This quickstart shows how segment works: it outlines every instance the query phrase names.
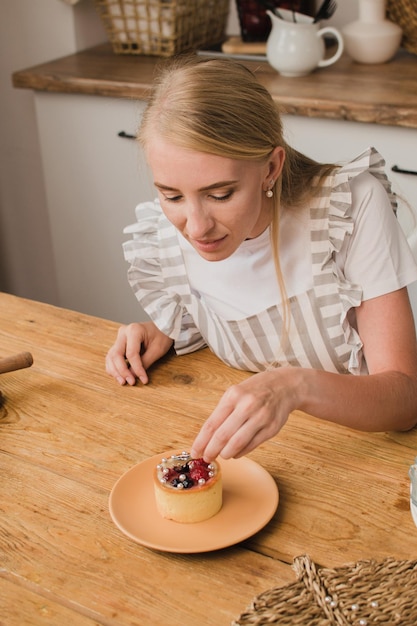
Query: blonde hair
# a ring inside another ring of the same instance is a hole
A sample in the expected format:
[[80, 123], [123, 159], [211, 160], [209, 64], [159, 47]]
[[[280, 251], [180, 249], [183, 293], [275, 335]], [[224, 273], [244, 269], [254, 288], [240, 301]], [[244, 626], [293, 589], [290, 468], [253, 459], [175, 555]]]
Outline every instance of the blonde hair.
[[274, 186], [274, 209], [271, 230], [272, 247], [279, 287], [285, 304], [284, 321], [288, 314], [288, 306], [284, 282], [280, 266], [278, 245], [280, 204], [290, 208], [299, 206], [313, 195], [317, 186], [316, 178], [319, 182], [334, 168], [334, 164], [321, 164], [300, 153], [287, 144], [283, 136], [283, 129], [279, 109], [267, 89], [260, 84], [254, 73], [242, 64], [229, 59], [192, 56], [172, 58], [161, 65], [155, 78], [138, 136], [144, 149], [155, 134], [162, 137], [177, 146], [234, 159], [266, 162], [276, 146], [283, 147], [286, 155], [282, 172]]

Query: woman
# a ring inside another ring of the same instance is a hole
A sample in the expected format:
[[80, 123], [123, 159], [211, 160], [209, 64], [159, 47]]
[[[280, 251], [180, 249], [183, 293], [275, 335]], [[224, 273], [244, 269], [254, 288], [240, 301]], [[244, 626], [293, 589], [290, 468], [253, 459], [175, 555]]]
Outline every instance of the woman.
[[148, 383], [146, 370], [173, 346], [179, 355], [207, 346], [230, 366], [258, 373], [227, 390], [193, 442], [192, 454], [208, 460], [243, 456], [280, 431], [292, 411], [299, 409], [325, 420], [368, 431], [406, 430], [417, 424], [417, 355], [414, 323], [406, 286], [417, 279], [417, 267], [394, 215], [395, 200], [383, 170], [384, 161], [372, 148], [347, 165], [319, 164], [289, 147], [283, 137], [280, 115], [269, 93], [246, 67], [228, 60], [196, 58], [169, 62], [155, 84], [140, 130], [140, 140], [154, 177], [159, 199], [137, 206], [137, 223], [125, 230], [133, 236], [124, 246], [130, 285], [152, 321], [122, 326], [106, 360], [106, 371], [122, 384]]

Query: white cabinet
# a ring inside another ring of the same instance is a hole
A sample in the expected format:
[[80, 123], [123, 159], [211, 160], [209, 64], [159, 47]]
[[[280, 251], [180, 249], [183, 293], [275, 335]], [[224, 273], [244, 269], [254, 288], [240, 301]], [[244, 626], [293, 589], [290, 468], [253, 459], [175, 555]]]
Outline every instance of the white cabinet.
[[37, 92], [35, 97], [54, 257], [58, 284], [60, 306], [121, 322], [147, 319], [128, 285], [126, 276], [127, 266], [122, 253], [122, 243], [126, 238], [122, 233], [123, 227], [134, 221], [134, 208], [138, 202], [155, 197], [150, 175], [138, 143], [118, 136], [120, 131], [135, 135], [145, 103], [87, 95], [72, 95]]
[[[375, 147], [386, 160], [386, 171], [393, 184], [393, 189], [400, 198], [405, 198], [412, 209], [408, 210], [406, 204], [399, 201], [399, 220], [407, 235], [417, 226], [417, 175], [391, 172], [393, 164], [405, 170], [417, 171], [417, 129], [405, 128], [340, 120], [320, 119], [286, 115], [283, 117], [285, 137], [288, 143], [300, 151], [317, 160], [325, 162], [346, 162], [357, 156], [369, 146]], [[417, 282], [408, 287], [415, 318], [417, 321]], [[417, 247], [413, 248], [414, 254], [417, 260]]]
[[417, 171], [417, 129], [406, 128], [367, 123], [339, 120], [333, 120], [283, 115], [285, 137], [289, 144], [317, 160], [327, 162], [347, 162], [371, 145], [376, 148], [386, 160], [387, 173], [394, 184], [395, 190], [398, 194], [404, 195], [417, 212], [417, 176], [402, 174], [391, 172], [391, 166], [396, 165], [409, 170]]

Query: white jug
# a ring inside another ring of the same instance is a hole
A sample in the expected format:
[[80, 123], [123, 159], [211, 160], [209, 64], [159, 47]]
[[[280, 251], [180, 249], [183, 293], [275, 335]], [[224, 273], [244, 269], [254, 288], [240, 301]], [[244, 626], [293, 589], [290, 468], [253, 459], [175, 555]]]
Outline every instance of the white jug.
[[[270, 11], [266, 10], [272, 22], [272, 29], [267, 41], [266, 54], [269, 64], [283, 76], [293, 77], [304, 76], [310, 73], [318, 67], [326, 67], [336, 62], [340, 57], [343, 51], [343, 38], [339, 31], [332, 27], [319, 28], [319, 24], [313, 22], [311, 17], [296, 13], [296, 22], [280, 18]], [[337, 41], [337, 49], [331, 57], [325, 58], [325, 48], [323, 36], [330, 35]], [[280, 10], [283, 15], [288, 12]]]

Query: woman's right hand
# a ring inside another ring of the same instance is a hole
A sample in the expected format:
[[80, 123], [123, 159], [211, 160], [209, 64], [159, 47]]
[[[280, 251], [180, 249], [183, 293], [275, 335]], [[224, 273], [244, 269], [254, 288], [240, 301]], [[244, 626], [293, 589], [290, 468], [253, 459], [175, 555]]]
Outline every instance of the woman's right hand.
[[115, 378], [120, 385], [128, 384], [133, 386], [138, 378], [144, 385], [149, 381], [146, 371], [153, 363], [166, 354], [173, 344], [173, 340], [160, 331], [153, 322], [125, 324], [119, 328], [116, 340], [108, 352], [106, 358], [106, 372]]

